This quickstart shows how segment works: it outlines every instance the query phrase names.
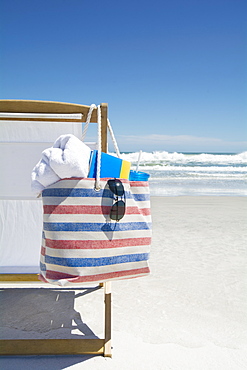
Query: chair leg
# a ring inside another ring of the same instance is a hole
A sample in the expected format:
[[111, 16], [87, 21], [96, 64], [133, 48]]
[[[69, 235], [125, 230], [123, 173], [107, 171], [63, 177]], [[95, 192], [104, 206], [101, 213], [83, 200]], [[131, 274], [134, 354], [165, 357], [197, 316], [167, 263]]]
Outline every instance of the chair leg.
[[111, 344], [111, 282], [105, 282], [104, 285], [104, 291], [105, 311], [105, 337], [104, 352], [104, 356], [107, 357], [112, 357]]

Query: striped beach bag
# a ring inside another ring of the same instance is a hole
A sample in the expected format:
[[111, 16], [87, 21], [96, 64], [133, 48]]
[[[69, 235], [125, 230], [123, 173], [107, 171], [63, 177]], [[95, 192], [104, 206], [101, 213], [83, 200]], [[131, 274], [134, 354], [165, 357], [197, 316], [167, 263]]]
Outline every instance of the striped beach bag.
[[126, 179], [104, 178], [99, 178], [100, 158], [100, 153], [98, 153], [97, 178], [70, 178], [61, 180], [43, 190], [42, 195], [44, 215], [43, 213], [43, 233], [40, 266], [40, 280], [62, 286], [68, 283], [102, 282], [120, 279], [133, 278], [146, 275], [150, 272], [148, 263], [151, 241], [151, 221], [149, 185], [148, 181], [130, 181]]

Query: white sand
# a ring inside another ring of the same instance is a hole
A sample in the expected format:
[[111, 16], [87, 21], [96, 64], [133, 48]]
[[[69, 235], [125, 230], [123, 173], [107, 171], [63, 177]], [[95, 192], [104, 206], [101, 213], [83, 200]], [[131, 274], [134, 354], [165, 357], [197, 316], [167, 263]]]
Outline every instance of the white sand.
[[[240, 197], [152, 197], [153, 239], [150, 263], [152, 274], [148, 277], [112, 283], [113, 297], [113, 331], [112, 335], [113, 359], [100, 357], [84, 356], [30, 357], [4, 358], [0, 359], [0, 369], [86, 369], [167, 370], [243, 370], [247, 368], [247, 302], [246, 298], [247, 268], [247, 198]], [[17, 290], [9, 292], [4, 289], [1, 293], [3, 301], [8, 307], [3, 316], [5, 324], [3, 330], [6, 338], [32, 338], [69, 337], [81, 334], [80, 330], [89, 334], [91, 330], [101, 337], [102, 292], [75, 297], [72, 291], [61, 293], [54, 291], [41, 289]], [[50, 317], [51, 309], [49, 298], [53, 302], [59, 293], [59, 302], [57, 320], [51, 326]], [[66, 318], [62, 329], [59, 314]], [[44, 300], [48, 308], [48, 314], [44, 310]], [[30, 298], [33, 303], [27, 314]], [[16, 308], [15, 300], [17, 300], [20, 308]], [[24, 287], [32, 287], [29, 283]], [[80, 295], [80, 291], [74, 293]]]

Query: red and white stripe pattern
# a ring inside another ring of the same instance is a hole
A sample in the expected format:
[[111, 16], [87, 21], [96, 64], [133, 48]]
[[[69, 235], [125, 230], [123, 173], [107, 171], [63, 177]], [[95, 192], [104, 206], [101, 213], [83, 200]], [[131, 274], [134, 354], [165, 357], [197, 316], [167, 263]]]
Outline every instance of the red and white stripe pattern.
[[111, 220], [110, 215], [111, 208], [117, 198], [110, 190], [107, 184], [107, 179], [101, 179], [101, 191], [94, 190], [95, 179], [84, 179], [72, 178], [61, 180], [45, 189], [42, 194], [44, 213], [43, 241], [42, 242], [40, 267], [41, 265], [40, 279], [46, 282], [64, 285], [68, 282], [78, 283], [87, 282], [100, 282], [119, 279], [132, 278], [149, 274], [148, 260], [151, 242], [151, 223], [149, 185], [147, 181], [143, 182], [121, 180], [125, 190], [125, 196], [121, 198], [126, 204], [125, 216], [118, 222]]

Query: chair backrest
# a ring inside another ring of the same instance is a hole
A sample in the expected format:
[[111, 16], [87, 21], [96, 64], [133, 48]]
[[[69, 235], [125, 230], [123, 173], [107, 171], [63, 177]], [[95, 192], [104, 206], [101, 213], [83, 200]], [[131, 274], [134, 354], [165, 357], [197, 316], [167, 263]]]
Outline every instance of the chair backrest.
[[[57, 122], [61, 121], [66, 122], [86, 122], [87, 115], [90, 108], [90, 106], [77, 104], [60, 102], [44, 101], [22, 100], [0, 100], [0, 112], [6, 113], [35, 114], [52, 114], [57, 115], [62, 114], [81, 114], [81, 118], [67, 118], [67, 119], [59, 117], [48, 118], [42, 117], [29, 117], [25, 118], [20, 116], [15, 118], [13, 117], [0, 117], [0, 120], [35, 121], [42, 121]], [[102, 151], [107, 152], [107, 127], [108, 105], [105, 103], [101, 103], [101, 120], [102, 130], [101, 128]], [[97, 111], [98, 110], [94, 109], [91, 118], [91, 122], [97, 122]]]
[[[41, 201], [36, 199], [31, 192], [31, 171], [41, 157], [41, 152], [52, 144], [60, 135], [71, 133], [80, 138], [82, 133], [82, 123], [86, 121], [87, 116], [90, 106], [68, 103], [44, 101], [16, 100], [0, 100], [0, 212], [4, 221], [4, 227], [0, 229], [0, 238], [2, 242], [0, 246], [0, 265], [4, 267], [11, 266], [24, 266], [27, 262], [27, 266], [38, 266], [42, 225], [42, 206]], [[101, 108], [101, 150], [107, 152], [107, 103], [102, 103]], [[91, 122], [97, 122], [97, 109], [93, 109]]]

